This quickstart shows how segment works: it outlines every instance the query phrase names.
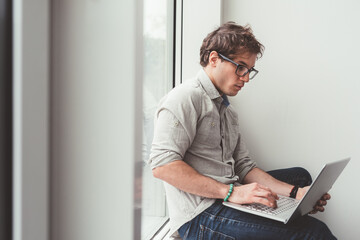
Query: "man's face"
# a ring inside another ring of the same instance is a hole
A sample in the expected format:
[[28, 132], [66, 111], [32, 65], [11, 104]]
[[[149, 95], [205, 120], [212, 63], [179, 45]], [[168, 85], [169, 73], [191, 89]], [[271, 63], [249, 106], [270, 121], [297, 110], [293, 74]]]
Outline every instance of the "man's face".
[[[216, 61], [216, 63], [211, 74], [210, 78], [215, 86], [221, 94], [225, 94], [229, 96], [235, 96], [241, 89], [245, 83], [249, 81], [249, 73], [242, 77], [240, 77], [235, 73], [236, 69], [236, 65], [228, 61], [222, 59], [216, 52], [212, 52], [213, 56], [210, 56], [210, 61]], [[231, 60], [250, 69], [255, 66], [256, 58], [257, 60], [257, 55], [252, 53], [246, 53], [240, 54], [233, 58]]]

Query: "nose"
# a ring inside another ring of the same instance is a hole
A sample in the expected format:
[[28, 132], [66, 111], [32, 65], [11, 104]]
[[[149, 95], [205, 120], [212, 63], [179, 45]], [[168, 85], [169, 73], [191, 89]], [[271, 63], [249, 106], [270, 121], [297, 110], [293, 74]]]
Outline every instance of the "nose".
[[248, 72], [245, 76], [239, 77], [240, 80], [247, 83], [247, 81], [248, 83], [250, 79], [249, 78], [249, 74]]

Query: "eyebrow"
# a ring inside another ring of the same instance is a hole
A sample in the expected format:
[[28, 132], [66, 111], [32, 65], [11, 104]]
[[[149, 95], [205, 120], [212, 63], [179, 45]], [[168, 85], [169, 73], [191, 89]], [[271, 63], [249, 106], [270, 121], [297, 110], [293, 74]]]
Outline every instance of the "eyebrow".
[[[238, 64], [243, 65], [247, 67], [249, 66], [244, 62], [242, 61], [239, 62], [237, 62]], [[234, 62], [235, 62], [235, 61], [234, 60]]]
[[240, 65], [246, 66], [247, 68], [251, 69], [255, 67], [256, 66], [254, 66], [250, 68], [249, 68], [248, 64], [243, 61], [239, 61], [239, 62], [232, 60], [235, 62], [239, 64]]
[[[240, 64], [238, 65], [243, 65], [247, 67], [248, 69], [252, 69], [256, 66], [254, 65], [253, 67], [249, 67], [245, 62], [241, 61], [236, 63]], [[234, 62], [235, 62], [235, 61], [234, 60]]]

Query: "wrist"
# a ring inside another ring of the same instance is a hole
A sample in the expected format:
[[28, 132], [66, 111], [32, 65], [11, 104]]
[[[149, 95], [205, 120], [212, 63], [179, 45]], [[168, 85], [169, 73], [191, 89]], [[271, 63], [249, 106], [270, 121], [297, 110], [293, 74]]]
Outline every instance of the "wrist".
[[297, 192], [296, 199], [300, 200], [305, 194], [306, 193], [306, 189], [304, 188], [300, 188], [300, 186]]
[[217, 198], [223, 199], [227, 196], [229, 189], [229, 185], [225, 184], [221, 184], [223, 185], [219, 188], [217, 189], [219, 190]]
[[297, 186], [296, 184], [291, 190], [289, 196], [290, 198], [294, 198], [295, 199], [297, 195], [299, 188], [298, 184]]
[[229, 187], [228, 193], [227, 194], [225, 198], [224, 197], [224, 202], [227, 202], [231, 195], [234, 189], [234, 184], [230, 184]]

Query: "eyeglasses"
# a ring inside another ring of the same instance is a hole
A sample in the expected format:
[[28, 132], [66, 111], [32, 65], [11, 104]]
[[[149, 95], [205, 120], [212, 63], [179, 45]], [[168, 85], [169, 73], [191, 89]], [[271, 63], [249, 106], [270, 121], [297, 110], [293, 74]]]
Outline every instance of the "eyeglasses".
[[249, 79], [253, 79], [259, 71], [254, 68], [248, 69], [246, 66], [242, 65], [241, 65], [226, 57], [219, 53], [217, 54], [223, 59], [232, 63], [237, 66], [236, 67], [235, 74], [240, 77], [243, 77], [249, 73]]

